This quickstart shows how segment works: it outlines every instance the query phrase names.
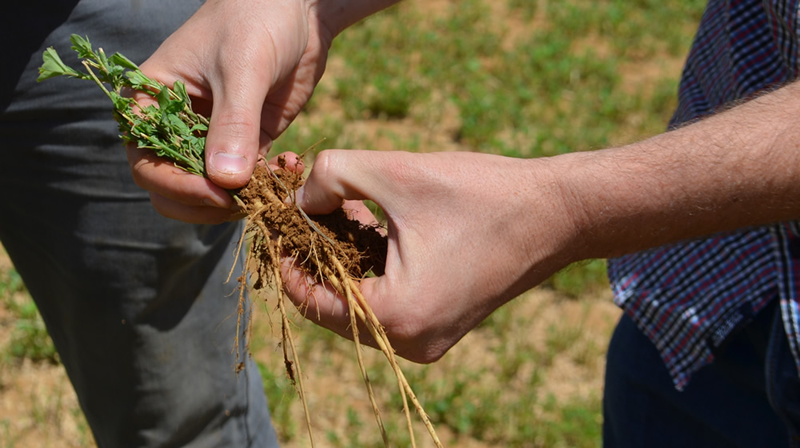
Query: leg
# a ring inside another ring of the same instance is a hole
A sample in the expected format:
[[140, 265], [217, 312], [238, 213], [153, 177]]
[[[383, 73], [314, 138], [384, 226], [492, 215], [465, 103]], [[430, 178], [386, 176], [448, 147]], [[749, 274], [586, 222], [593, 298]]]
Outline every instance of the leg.
[[784, 328], [780, 313], [775, 313], [773, 328], [766, 355], [767, 363], [766, 371], [767, 383], [767, 394], [771, 405], [788, 429], [788, 433], [791, 448], [800, 448], [800, 379], [794, 358], [792, 354]]
[[[148, 195], [133, 184], [108, 101], [95, 85], [65, 79], [34, 83], [42, 49], [53, 44], [70, 62], [69, 33], [88, 34], [94, 43], [141, 61], [198, 6], [200, 2], [113, 2], [105, 0], [80, 2], [51, 24], [28, 63], [13, 65], [21, 70], [18, 83], [1, 86], [0, 136], [4, 162], [0, 163], [0, 237], [39, 307], [100, 447], [145, 446], [277, 446], [258, 370], [249, 359], [243, 372], [235, 375], [233, 349], [238, 304], [233, 284], [224, 284], [240, 230], [240, 225], [194, 226], [162, 218], [150, 207]], [[42, 25], [40, 17], [14, 17], [3, 25], [28, 31]]]
[[752, 323], [731, 337], [721, 351], [715, 354], [715, 362], [695, 373], [683, 393], [676, 390], [659, 354], [648, 338], [641, 333], [630, 318], [624, 315], [615, 331], [609, 348], [604, 396], [604, 446], [625, 448], [642, 447], [654, 448], [663, 447], [788, 447], [786, 427], [769, 404], [766, 393], [766, 382], [764, 372], [766, 348], [776, 307], [776, 299], [772, 305], [758, 314]]

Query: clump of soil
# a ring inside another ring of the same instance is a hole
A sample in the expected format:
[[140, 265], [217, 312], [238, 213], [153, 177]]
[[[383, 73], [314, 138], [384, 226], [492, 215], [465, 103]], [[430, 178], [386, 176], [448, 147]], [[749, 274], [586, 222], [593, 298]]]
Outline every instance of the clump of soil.
[[[323, 278], [326, 269], [333, 269], [327, 265], [328, 256], [334, 256], [341, 262], [347, 274], [356, 279], [361, 278], [371, 271], [376, 275], [382, 275], [385, 267], [387, 240], [380, 232], [378, 226], [365, 225], [349, 217], [346, 211], [340, 208], [328, 215], [306, 215], [287, 200], [303, 183], [302, 177], [285, 168], [285, 160], [279, 159], [280, 168], [273, 170], [258, 164], [249, 184], [236, 193], [248, 218], [248, 227], [263, 237], [280, 238], [280, 255], [289, 255], [295, 259], [298, 267], [316, 278]], [[255, 237], [251, 254], [259, 257], [257, 275], [252, 286], [259, 290], [271, 281], [271, 275], [260, 275], [278, 259], [273, 261], [271, 251], [259, 249], [266, 241]]]

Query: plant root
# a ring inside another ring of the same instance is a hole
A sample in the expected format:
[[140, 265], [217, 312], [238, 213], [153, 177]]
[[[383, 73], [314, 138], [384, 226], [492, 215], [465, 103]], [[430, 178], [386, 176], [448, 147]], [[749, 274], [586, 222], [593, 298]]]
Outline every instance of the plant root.
[[[311, 416], [303, 386], [299, 357], [295, 347], [285, 303], [286, 299], [280, 266], [282, 258], [290, 256], [295, 259], [295, 268], [304, 272], [317, 282], [330, 284], [338, 294], [347, 300], [357, 361], [384, 444], [388, 447], [389, 442], [375, 395], [364, 364], [359, 332], [360, 327], [366, 328], [389, 363], [396, 376], [412, 445], [416, 448], [409, 399], [437, 447], [442, 445], [429, 418], [401, 370], [390, 342], [384, 330], [359, 288], [359, 280], [371, 271], [376, 275], [383, 275], [387, 245], [385, 237], [373, 226], [365, 226], [349, 218], [342, 208], [328, 216], [308, 216], [287, 200], [302, 183], [302, 178], [286, 168], [284, 160], [279, 160], [280, 169], [273, 170], [259, 165], [248, 186], [236, 192], [235, 196], [248, 217], [237, 251], [241, 250], [245, 238], [250, 241], [243, 274], [240, 278], [240, 315], [237, 324], [236, 354], [239, 358], [238, 346], [245, 288], [251, 283], [254, 291], [274, 287], [278, 295], [278, 310], [281, 316], [284, 357], [287, 373], [295, 386], [303, 404], [309, 436], [312, 444]], [[249, 324], [241, 335], [249, 339]]]

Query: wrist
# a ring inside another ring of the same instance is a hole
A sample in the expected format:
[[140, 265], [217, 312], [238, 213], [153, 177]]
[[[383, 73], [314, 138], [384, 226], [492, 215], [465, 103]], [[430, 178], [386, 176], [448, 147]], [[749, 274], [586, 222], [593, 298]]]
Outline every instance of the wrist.
[[575, 235], [572, 249], [577, 260], [614, 257], [675, 241], [673, 218], [677, 216], [679, 204], [685, 197], [686, 191], [681, 189], [675, 176], [664, 174], [672, 163], [662, 164], [654, 154], [659, 149], [650, 147], [647, 141], [628, 146], [568, 154], [554, 158], [559, 165], [559, 179], [565, 209], [571, 220]]
[[539, 284], [551, 275], [572, 263], [589, 257], [583, 232], [582, 204], [570, 185], [569, 179], [573, 155], [528, 159], [508, 159], [509, 165], [503, 167], [495, 177], [504, 187], [497, 188], [507, 193], [506, 199], [498, 202], [492, 212], [492, 219], [505, 225], [501, 231], [497, 232], [498, 246], [506, 258], [516, 261], [526, 272], [507, 299]]
[[401, 0], [308, 0], [310, 15], [318, 20], [319, 24], [329, 32], [332, 39], [350, 26], [367, 17], [391, 6]]
[[583, 172], [586, 166], [592, 166], [591, 160], [595, 155], [589, 152], [576, 152], [539, 160], [547, 162], [545, 173], [549, 175], [555, 210], [551, 213], [558, 214], [562, 217], [561, 222], [562, 241], [558, 257], [561, 264], [565, 266], [575, 262], [591, 258], [598, 258], [597, 240], [592, 237], [597, 218], [590, 216], [595, 208], [591, 203], [594, 199], [591, 187], [592, 183]]

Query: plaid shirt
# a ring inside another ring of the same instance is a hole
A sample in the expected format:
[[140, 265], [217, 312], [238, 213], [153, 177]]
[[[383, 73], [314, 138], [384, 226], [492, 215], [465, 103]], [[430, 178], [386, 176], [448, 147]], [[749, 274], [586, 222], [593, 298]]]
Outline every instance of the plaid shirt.
[[[677, 389], [682, 390], [697, 369], [713, 361], [713, 352], [731, 332], [746, 324], [772, 300], [779, 300], [784, 326], [794, 356], [800, 371], [800, 222], [795, 221], [719, 235], [707, 239], [686, 242], [609, 260], [609, 274], [615, 300], [655, 344], [672, 376]], [[679, 93], [679, 105], [670, 123], [671, 127], [712, 113], [727, 104], [796, 79], [798, 72], [799, 15], [798, 0], [709, 0], [683, 72]]]

